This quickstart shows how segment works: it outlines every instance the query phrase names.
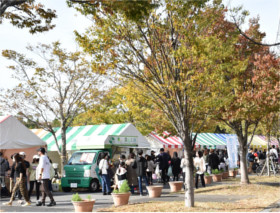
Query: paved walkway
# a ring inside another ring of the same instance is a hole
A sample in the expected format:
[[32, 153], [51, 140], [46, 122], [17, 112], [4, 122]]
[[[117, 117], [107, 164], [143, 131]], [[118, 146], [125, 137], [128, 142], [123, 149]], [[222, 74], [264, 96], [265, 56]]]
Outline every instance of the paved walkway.
[[[17, 205], [17, 200], [14, 202], [12, 207], [4, 206], [1, 203], [6, 202], [10, 199], [8, 198], [0, 198], [0, 211], [3, 212], [65, 212], [73, 212], [74, 210], [71, 200], [72, 196], [74, 192], [67, 193], [61, 192], [55, 192], [54, 197], [57, 203], [57, 205], [53, 207], [42, 206], [40, 207], [35, 206], [35, 202], [33, 202], [31, 206], [25, 207], [21, 207], [18, 203]], [[163, 201], [167, 202], [174, 201], [183, 201], [185, 194], [183, 193], [170, 193], [169, 185], [166, 185], [163, 190], [162, 196], [158, 198], [149, 198], [148, 195], [142, 197], [138, 195], [132, 195], [129, 200], [129, 204], [136, 203], [143, 203], [151, 201]], [[208, 195], [201, 193], [195, 193], [195, 200], [199, 202], [236, 202], [236, 201], [248, 198], [248, 196], [230, 195], [232, 196], [214, 195]], [[91, 195], [93, 199], [97, 199], [96, 200], [93, 211], [98, 211], [98, 209], [103, 208], [111, 207], [113, 205], [113, 201], [112, 196], [103, 196], [101, 192], [96, 193], [84, 192], [78, 192], [82, 198], [86, 198], [87, 195]], [[226, 184], [232, 184], [237, 182], [226, 182], [212, 183], [210, 186]], [[279, 203], [276, 205], [274, 205], [269, 208], [269, 211], [275, 210], [279, 209]], [[35, 201], [35, 197], [33, 196], [31, 201]], [[208, 185], [207, 184], [206, 189]], [[47, 200], [48, 203], [48, 197]]]

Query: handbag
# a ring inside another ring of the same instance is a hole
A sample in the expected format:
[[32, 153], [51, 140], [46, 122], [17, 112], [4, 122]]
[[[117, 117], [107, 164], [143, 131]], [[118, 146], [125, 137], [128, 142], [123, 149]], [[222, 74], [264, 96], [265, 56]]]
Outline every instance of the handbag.
[[170, 177], [173, 176], [172, 170], [172, 166], [169, 166], [167, 175]]
[[157, 179], [157, 175], [155, 174], [156, 173], [152, 174], [152, 179], [155, 180]]

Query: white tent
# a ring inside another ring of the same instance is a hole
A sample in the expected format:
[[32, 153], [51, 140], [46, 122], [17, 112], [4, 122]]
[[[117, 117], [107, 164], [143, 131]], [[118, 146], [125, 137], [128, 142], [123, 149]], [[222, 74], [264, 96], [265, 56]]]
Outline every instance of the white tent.
[[11, 116], [0, 116], [0, 149], [20, 149], [46, 145], [47, 144], [26, 127], [19, 121], [14, 117], [10, 115]]

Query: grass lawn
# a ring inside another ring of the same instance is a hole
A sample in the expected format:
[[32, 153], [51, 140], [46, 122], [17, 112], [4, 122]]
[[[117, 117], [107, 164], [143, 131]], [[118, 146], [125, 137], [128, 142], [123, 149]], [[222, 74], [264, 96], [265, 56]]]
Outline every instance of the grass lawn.
[[184, 207], [184, 201], [160, 202], [155, 202], [151, 201], [147, 203], [132, 204], [119, 207], [114, 207], [103, 209], [98, 209], [99, 212], [167, 212], [255, 212], [260, 211], [266, 207], [280, 199], [280, 177], [265, 177], [250, 176], [251, 185], [241, 185], [233, 179], [227, 184], [212, 186], [195, 190], [195, 193], [209, 195], [222, 195], [227, 196], [234, 195], [236, 196], [241, 195], [245, 195], [248, 197], [246, 199], [242, 199], [238, 201], [230, 203], [228, 202], [195, 202], [195, 207], [189, 208]]

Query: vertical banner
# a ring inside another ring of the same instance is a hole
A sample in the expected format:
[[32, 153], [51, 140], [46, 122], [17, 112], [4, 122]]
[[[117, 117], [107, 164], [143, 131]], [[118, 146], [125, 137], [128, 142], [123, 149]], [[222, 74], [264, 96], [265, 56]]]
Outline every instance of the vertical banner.
[[227, 149], [229, 164], [229, 168], [236, 168], [237, 166], [238, 154], [238, 150], [237, 146], [238, 144], [237, 137], [235, 136], [230, 136], [228, 137], [227, 138]]

